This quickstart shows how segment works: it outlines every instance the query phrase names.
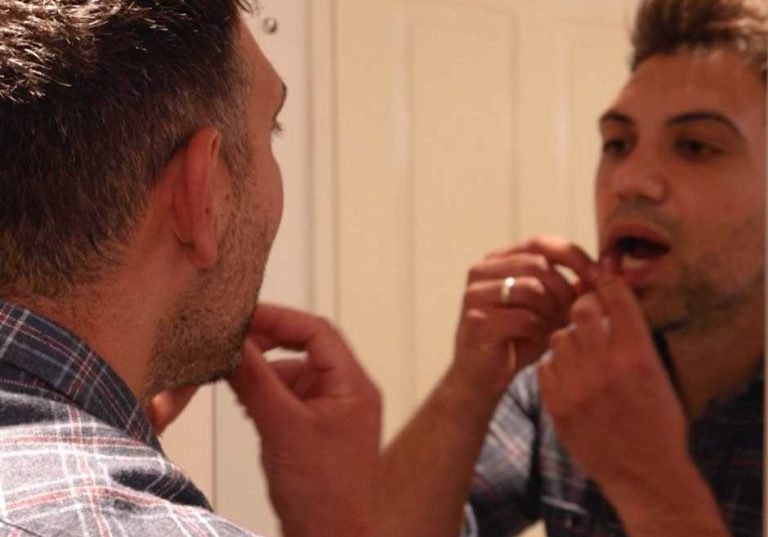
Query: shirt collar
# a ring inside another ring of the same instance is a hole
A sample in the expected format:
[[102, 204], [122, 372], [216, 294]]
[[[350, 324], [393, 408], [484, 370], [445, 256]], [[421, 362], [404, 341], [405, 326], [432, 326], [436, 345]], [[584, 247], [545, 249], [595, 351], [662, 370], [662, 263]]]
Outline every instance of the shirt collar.
[[82, 340], [62, 327], [28, 310], [0, 300], [0, 362], [9, 363], [46, 383], [53, 390], [72, 402], [81, 409], [104, 422], [123, 431], [132, 438], [161, 451], [159, 442], [142, 407], [126, 384], [108, 364]]

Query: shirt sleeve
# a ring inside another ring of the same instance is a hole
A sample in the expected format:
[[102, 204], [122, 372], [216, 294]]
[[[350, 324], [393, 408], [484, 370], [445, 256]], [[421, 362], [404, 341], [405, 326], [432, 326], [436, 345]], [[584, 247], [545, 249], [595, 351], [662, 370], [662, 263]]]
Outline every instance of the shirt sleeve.
[[538, 443], [537, 425], [540, 411], [536, 370], [533, 366], [521, 372], [503, 397], [492, 420], [476, 467], [465, 519], [464, 537], [509, 537], [517, 534], [540, 518], [540, 479], [535, 457]]

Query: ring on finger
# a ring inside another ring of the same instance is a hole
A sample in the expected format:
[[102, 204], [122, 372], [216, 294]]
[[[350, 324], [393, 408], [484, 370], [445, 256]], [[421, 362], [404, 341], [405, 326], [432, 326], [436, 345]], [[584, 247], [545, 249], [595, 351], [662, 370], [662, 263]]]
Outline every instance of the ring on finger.
[[511, 305], [511, 294], [512, 290], [516, 283], [516, 279], [510, 276], [505, 279], [501, 287], [500, 292], [500, 301], [502, 305], [507, 306]]

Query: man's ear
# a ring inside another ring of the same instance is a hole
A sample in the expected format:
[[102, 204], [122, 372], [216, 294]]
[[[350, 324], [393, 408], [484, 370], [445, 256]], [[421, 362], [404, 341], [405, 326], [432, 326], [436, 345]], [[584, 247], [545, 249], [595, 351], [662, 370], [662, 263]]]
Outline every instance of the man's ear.
[[228, 221], [229, 205], [220, 201], [227, 199], [230, 187], [230, 178], [226, 171], [226, 166], [220, 166], [221, 135], [217, 129], [206, 127], [197, 131], [185, 146], [179, 149], [175, 158], [179, 159], [179, 172], [174, 179], [172, 194], [172, 202], [175, 234], [178, 240], [187, 248], [190, 261], [199, 269], [204, 270], [212, 267], [217, 261], [221, 221]]

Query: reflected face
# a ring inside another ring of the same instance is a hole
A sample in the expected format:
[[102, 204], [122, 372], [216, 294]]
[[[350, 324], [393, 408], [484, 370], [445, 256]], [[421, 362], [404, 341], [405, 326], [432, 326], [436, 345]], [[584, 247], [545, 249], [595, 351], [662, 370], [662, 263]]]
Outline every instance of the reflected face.
[[596, 183], [597, 220], [602, 259], [632, 286], [652, 327], [666, 331], [709, 326], [727, 319], [739, 309], [762, 307], [764, 247], [766, 88], [757, 71], [736, 54], [726, 51], [653, 56], [641, 64], [600, 122], [603, 147]]
[[250, 153], [241, 175], [232, 178], [233, 192], [230, 220], [219, 246], [219, 258], [216, 266], [200, 276], [198, 284], [178, 301], [173, 316], [159, 327], [158, 343], [155, 350], [145, 397], [169, 388], [200, 384], [220, 379], [232, 373], [239, 362], [239, 355], [261, 287], [268, 255], [282, 217], [283, 195], [281, 174], [272, 150], [272, 138], [278, 128], [277, 119], [286, 97], [285, 86], [246, 28], [241, 26], [240, 49], [250, 74], [250, 90], [247, 96], [247, 134]]

